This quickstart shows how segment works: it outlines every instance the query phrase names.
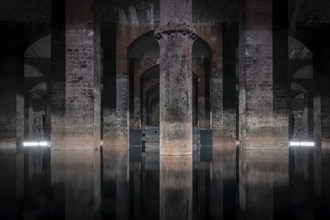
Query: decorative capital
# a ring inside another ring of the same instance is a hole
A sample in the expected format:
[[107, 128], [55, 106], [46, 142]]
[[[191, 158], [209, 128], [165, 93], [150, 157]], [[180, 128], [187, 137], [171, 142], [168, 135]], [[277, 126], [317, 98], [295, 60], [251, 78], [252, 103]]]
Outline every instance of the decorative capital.
[[167, 25], [164, 25], [157, 28], [154, 33], [154, 37], [155, 37], [157, 41], [160, 41], [167, 36], [171, 35], [172, 34], [178, 34], [189, 37], [189, 40], [195, 41], [196, 40], [198, 36], [194, 27], [185, 23], [181, 24], [168, 23]]

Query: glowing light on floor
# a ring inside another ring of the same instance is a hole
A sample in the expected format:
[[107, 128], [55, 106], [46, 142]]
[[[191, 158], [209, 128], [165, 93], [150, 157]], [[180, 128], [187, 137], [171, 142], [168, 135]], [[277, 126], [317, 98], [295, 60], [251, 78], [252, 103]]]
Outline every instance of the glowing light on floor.
[[306, 141], [300, 141], [302, 142], [298, 141], [291, 141], [289, 144], [289, 146], [294, 147], [300, 146], [303, 147], [314, 147], [315, 145], [315, 143], [314, 142]]
[[28, 142], [23, 142], [23, 146], [26, 147], [50, 147], [50, 143], [45, 141], [35, 142], [37, 141], [30, 141]]

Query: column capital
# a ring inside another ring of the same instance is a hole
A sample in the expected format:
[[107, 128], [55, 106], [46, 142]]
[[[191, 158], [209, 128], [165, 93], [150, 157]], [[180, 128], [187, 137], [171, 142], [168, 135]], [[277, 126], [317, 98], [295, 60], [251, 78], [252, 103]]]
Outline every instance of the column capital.
[[160, 41], [168, 36], [172, 34], [179, 34], [184, 36], [188, 36], [188, 39], [194, 41], [196, 40], [198, 36], [194, 27], [191, 25], [185, 23], [181, 24], [167, 23], [169, 24], [160, 26], [155, 30], [154, 35], [157, 41]]

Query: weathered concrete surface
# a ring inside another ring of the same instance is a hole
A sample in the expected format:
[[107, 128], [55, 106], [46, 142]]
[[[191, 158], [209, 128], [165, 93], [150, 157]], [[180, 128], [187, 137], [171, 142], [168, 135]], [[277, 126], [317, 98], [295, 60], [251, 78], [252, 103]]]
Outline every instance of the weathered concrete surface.
[[[272, 8], [273, 4], [273, 0], [267, 0], [262, 2], [255, 0], [247, 0], [242, 6], [240, 13], [239, 35], [239, 60], [240, 64], [239, 87], [239, 91], [240, 143], [240, 147], [245, 148], [268, 147], [267, 143], [277, 141], [284, 136], [279, 134], [274, 135], [274, 133], [279, 126], [283, 130], [283, 125], [277, 125], [281, 120], [277, 116], [277, 112], [282, 112], [282, 107], [278, 107], [276, 100], [279, 94], [274, 95], [277, 79], [273, 79], [273, 55], [274, 51], [273, 38], [273, 13]], [[276, 147], [283, 147], [288, 146], [283, 144]], [[274, 110], [278, 111], [274, 114]], [[280, 95], [285, 97], [285, 94]], [[276, 116], [276, 121], [274, 115]]]
[[160, 2], [160, 27], [155, 32], [155, 36], [160, 45], [160, 155], [188, 155], [192, 154], [192, 46], [196, 36], [194, 29], [191, 25], [192, 17], [192, 6], [191, 1], [169, 1], [165, 0]]

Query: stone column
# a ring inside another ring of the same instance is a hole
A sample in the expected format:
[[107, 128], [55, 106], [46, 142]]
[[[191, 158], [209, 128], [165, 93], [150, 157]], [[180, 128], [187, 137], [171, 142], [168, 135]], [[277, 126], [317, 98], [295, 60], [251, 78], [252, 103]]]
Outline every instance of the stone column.
[[59, 153], [64, 159], [64, 186], [65, 202], [64, 206], [66, 219], [98, 219], [100, 214], [100, 80], [101, 76], [100, 69], [100, 48], [99, 29], [98, 25], [95, 21], [94, 9], [95, 5], [93, 0], [67, 0], [65, 3], [65, 74], [65, 113], [64, 146], [58, 148]]
[[160, 45], [160, 155], [192, 155], [192, 45], [196, 37], [194, 29], [191, 25], [192, 21], [192, 5], [190, 0], [171, 1], [169, 0], [160, 0], [160, 27], [155, 32], [155, 36]]
[[192, 21], [192, 0], [180, 0], [176, 1], [166, 0], [160, 0], [160, 26], [155, 32], [155, 36], [160, 45], [160, 219], [192, 219], [192, 45], [196, 37], [194, 29], [191, 25]]
[[267, 147], [268, 142], [277, 143], [276, 148], [287, 147], [288, 141], [288, 98], [287, 63], [287, 32], [286, 28], [281, 29], [284, 19], [281, 19], [282, 14], [286, 14], [286, 0], [277, 1], [267, 0], [263, 1], [253, 0], [246, 0], [243, 4], [240, 13], [239, 36], [239, 56], [240, 66], [239, 82], [240, 90], [239, 88], [240, 144], [241, 148], [252, 148]]

